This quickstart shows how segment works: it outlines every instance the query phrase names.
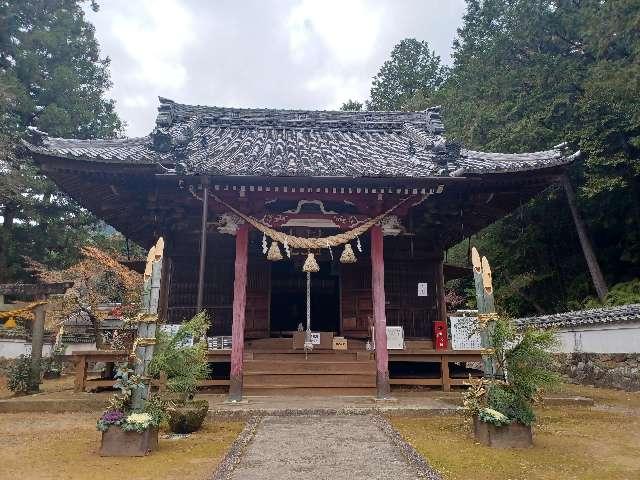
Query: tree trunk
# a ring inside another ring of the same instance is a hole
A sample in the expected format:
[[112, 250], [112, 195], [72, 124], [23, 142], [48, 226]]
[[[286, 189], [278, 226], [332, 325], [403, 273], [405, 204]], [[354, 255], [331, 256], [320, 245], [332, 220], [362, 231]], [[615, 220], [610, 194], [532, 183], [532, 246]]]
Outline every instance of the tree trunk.
[[595, 255], [587, 230], [586, 226], [580, 215], [577, 205], [576, 196], [573, 188], [568, 177], [563, 174], [562, 182], [577, 232], [584, 256], [590, 272], [594, 286], [600, 301], [604, 301], [608, 292], [608, 288], [605, 281], [596, 256]]
[[14, 219], [16, 211], [15, 206], [9, 203], [5, 205], [3, 213], [3, 221], [2, 228], [0, 231], [0, 283], [6, 283], [11, 279], [8, 270], [8, 252], [12, 236]]

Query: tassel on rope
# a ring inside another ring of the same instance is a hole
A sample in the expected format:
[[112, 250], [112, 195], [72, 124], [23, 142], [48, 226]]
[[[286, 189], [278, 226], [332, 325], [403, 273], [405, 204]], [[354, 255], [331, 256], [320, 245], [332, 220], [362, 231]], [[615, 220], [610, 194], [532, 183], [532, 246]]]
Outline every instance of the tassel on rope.
[[262, 242], [262, 248], [263, 254], [266, 254], [268, 250], [267, 240], [266, 238], [266, 234], [263, 233]]
[[350, 244], [351, 243], [346, 243], [343, 252], [340, 258], [340, 263], [341, 263], [345, 264], [356, 263], [357, 260], [355, 255]]
[[319, 271], [320, 269], [318, 264], [316, 260], [315, 259], [314, 254], [310, 252], [307, 257], [307, 258], [304, 263], [303, 268], [303, 272], [309, 273], [313, 272], [314, 273]]
[[361, 242], [359, 237], [356, 237], [357, 241], [356, 243], [357, 249], [360, 253], [362, 253], [362, 249]]
[[283, 259], [283, 257], [277, 242], [276, 241], [272, 241], [271, 245], [267, 254], [267, 259], [271, 261], [279, 261]]
[[287, 238], [285, 238], [284, 243], [284, 247], [286, 254], [288, 258], [291, 258], [291, 253], [290, 248], [288, 244]]

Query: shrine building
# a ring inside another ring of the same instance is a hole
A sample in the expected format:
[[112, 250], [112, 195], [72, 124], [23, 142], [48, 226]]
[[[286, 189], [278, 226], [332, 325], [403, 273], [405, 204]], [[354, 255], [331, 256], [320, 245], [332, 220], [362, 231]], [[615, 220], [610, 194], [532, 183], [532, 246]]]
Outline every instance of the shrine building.
[[[479, 360], [479, 351], [452, 350], [446, 341], [447, 313], [444, 288], [445, 281], [472, 273], [466, 269], [445, 264], [444, 251], [512, 211], [560, 179], [575, 156], [563, 144], [541, 152], [510, 154], [473, 151], [446, 139], [439, 107], [419, 112], [353, 112], [223, 108], [185, 105], [161, 97], [155, 128], [146, 137], [97, 140], [55, 139], [34, 130], [26, 147], [43, 172], [76, 201], [128, 238], [147, 248], [163, 237], [165, 246], [159, 310], [162, 322], [179, 323], [203, 309], [210, 315], [212, 385], [228, 385], [232, 400], [250, 392], [331, 389], [342, 392], [365, 392], [385, 398], [391, 385], [437, 385], [447, 389], [464, 381], [449, 371], [466, 362]], [[400, 335], [400, 344], [390, 348], [387, 331]], [[445, 341], [435, 346], [434, 332], [444, 328]], [[420, 367], [427, 363], [439, 368], [435, 375]]]

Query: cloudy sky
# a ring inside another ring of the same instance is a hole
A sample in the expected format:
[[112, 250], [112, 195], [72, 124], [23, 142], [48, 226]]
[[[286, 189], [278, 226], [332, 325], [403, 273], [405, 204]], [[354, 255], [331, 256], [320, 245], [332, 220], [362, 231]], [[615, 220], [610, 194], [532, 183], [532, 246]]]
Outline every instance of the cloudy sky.
[[450, 62], [451, 45], [464, 12], [464, 0], [117, 0], [101, 1], [99, 13], [87, 12], [89, 20], [95, 24], [103, 55], [112, 58], [111, 73], [114, 85], [110, 95], [116, 99], [118, 112], [128, 125], [128, 136], [146, 135], [152, 129], [157, 107], [157, 96], [162, 96], [184, 103], [225, 106], [334, 109], [350, 98], [362, 101], [368, 97], [371, 80], [394, 46], [403, 38], [411, 37], [428, 41], [446, 64]]

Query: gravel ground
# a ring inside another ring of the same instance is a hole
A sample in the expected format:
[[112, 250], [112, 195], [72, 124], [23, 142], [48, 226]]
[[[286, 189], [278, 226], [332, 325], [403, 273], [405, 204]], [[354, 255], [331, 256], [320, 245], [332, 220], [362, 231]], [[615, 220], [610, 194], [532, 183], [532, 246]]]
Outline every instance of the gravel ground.
[[343, 479], [388, 479], [403, 480], [424, 478], [435, 479], [441, 478], [429, 468], [424, 459], [401, 439], [384, 419], [378, 416], [267, 416], [249, 423], [214, 477], [218, 479], [288, 480], [305, 478], [338, 480]]

